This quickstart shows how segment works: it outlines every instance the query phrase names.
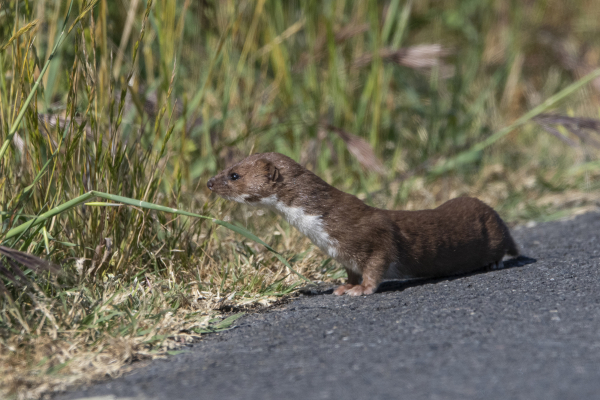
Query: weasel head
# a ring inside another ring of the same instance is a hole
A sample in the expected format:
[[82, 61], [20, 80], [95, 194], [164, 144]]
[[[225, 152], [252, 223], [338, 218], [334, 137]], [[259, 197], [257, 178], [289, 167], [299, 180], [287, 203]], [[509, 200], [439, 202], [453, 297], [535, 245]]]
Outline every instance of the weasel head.
[[281, 154], [275, 153], [263, 153], [252, 155], [225, 169], [208, 181], [207, 186], [211, 191], [224, 198], [238, 202], [254, 205], [260, 205], [263, 199], [276, 197], [279, 190], [285, 185], [285, 181], [305, 169], [291, 159]]

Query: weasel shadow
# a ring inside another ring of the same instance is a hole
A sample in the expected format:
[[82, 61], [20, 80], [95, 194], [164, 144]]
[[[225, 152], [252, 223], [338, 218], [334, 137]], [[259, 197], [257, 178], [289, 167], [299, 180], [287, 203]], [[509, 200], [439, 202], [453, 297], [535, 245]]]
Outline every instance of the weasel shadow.
[[[462, 278], [486, 273], [494, 271], [483, 267], [482, 269], [467, 273], [435, 278], [428, 278], [404, 280], [390, 280], [382, 282], [375, 293], [379, 293], [404, 290], [409, 287], [420, 286], [426, 284], [436, 283], [444, 281], [450, 281]], [[300, 289], [300, 293], [311, 296], [333, 294], [334, 289], [328, 284], [317, 284], [311, 285], [304, 288]], [[537, 259], [531, 258], [522, 255], [505, 261], [502, 270], [520, 267], [537, 262]]]
[[[385, 281], [381, 283], [376, 293], [380, 293], [394, 291], [399, 291], [411, 287], [446, 281], [451, 281], [462, 278], [491, 272], [500, 270], [492, 270], [485, 268], [483, 268], [478, 270], [467, 273], [443, 277], [406, 280], [395, 280]], [[520, 267], [537, 262], [537, 259], [524, 256], [519, 256], [503, 262], [504, 266], [501, 270]]]

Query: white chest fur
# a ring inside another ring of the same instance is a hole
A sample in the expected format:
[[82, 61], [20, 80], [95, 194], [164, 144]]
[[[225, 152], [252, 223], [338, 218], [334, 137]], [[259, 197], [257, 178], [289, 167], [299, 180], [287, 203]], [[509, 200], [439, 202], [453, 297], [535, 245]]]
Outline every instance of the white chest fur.
[[306, 236], [317, 246], [332, 258], [336, 258], [339, 254], [338, 249], [338, 244], [336, 240], [330, 237], [324, 227], [323, 221], [320, 215], [309, 215], [300, 207], [289, 207], [282, 202], [274, 195], [261, 199], [259, 203], [263, 206], [271, 209], [281, 215], [293, 226]]

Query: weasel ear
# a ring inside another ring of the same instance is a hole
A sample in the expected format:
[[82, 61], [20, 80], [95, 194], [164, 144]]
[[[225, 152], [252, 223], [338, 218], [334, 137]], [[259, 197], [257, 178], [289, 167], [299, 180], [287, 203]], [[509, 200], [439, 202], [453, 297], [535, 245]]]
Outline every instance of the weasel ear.
[[278, 182], [282, 180], [281, 174], [280, 173], [277, 167], [272, 163], [268, 161], [267, 161], [265, 166], [267, 173], [267, 177], [270, 181], [274, 182]]

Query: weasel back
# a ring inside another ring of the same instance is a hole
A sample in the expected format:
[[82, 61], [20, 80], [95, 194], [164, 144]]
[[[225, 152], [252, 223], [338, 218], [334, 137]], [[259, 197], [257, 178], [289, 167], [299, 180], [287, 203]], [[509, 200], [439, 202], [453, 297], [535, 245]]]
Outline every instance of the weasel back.
[[398, 252], [401, 264], [408, 275], [415, 277], [432, 277], [470, 272], [501, 261], [506, 254], [513, 256], [518, 255], [518, 249], [506, 225], [495, 211], [480, 200], [469, 197], [462, 197], [451, 200], [432, 210], [412, 211], [391, 211], [392, 218], [401, 229]]

